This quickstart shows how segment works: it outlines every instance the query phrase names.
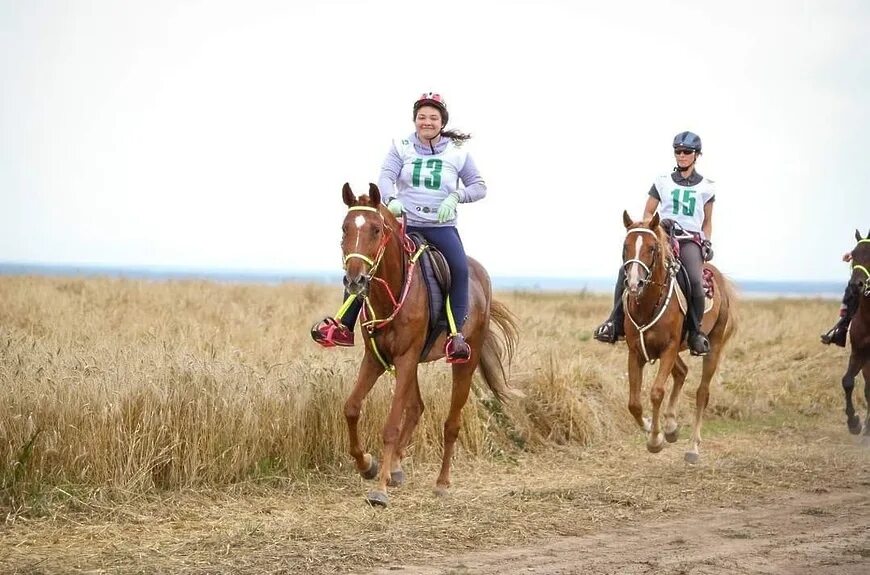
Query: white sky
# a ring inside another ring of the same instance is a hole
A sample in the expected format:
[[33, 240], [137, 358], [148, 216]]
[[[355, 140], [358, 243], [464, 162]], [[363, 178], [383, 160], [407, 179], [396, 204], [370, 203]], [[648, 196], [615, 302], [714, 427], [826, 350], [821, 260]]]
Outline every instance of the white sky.
[[495, 275], [614, 277], [620, 262], [623, 208], [639, 218], [653, 177], [672, 168], [671, 139], [686, 128], [701, 134], [705, 151], [698, 170], [718, 183], [713, 239], [717, 265], [736, 279], [841, 280], [848, 272], [839, 255], [852, 247], [855, 228], [870, 228], [870, 40], [870, 3], [854, 0], [572, 2], [568, 1], [357, 1], [290, 2], [0, 0], [0, 262], [132, 265], [296, 271], [340, 270], [341, 185], [347, 180], [361, 194], [376, 177], [392, 138], [412, 132], [411, 105], [419, 93], [432, 89], [447, 97], [452, 127], [473, 133], [469, 148], [490, 189], [485, 200], [460, 207], [459, 228], [467, 249]]

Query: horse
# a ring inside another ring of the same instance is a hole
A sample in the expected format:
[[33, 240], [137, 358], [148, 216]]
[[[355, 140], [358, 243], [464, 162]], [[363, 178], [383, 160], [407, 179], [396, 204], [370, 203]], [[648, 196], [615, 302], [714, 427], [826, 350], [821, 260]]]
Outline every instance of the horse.
[[[867, 237], [862, 238], [860, 232], [856, 230], [855, 235], [857, 243], [851, 254], [851, 268], [852, 272], [849, 282], [849, 289], [855, 290], [858, 298], [858, 305], [850, 325], [850, 353], [848, 367], [842, 379], [842, 385], [845, 395], [847, 422], [850, 432], [856, 435], [862, 432], [862, 423], [855, 411], [852, 400], [856, 374], [861, 370], [864, 380], [864, 393], [866, 401], [870, 406], [870, 230]], [[869, 408], [863, 427], [865, 436], [870, 436], [870, 410]]]
[[[634, 222], [624, 210], [623, 219], [626, 230], [623, 248], [623, 266], [626, 272], [625, 313], [625, 339], [628, 349], [629, 398], [628, 408], [638, 425], [648, 434], [646, 445], [649, 452], [656, 453], [663, 449], [663, 438], [672, 443], [678, 439], [677, 404], [689, 369], [679, 354], [688, 348], [683, 338], [684, 314], [675, 295], [678, 289], [676, 277], [678, 266], [667, 235], [660, 224], [658, 212], [647, 222]], [[700, 460], [699, 450], [703, 415], [709, 399], [709, 384], [718, 367], [726, 345], [736, 329], [736, 293], [732, 285], [714, 265], [704, 263], [712, 274], [715, 289], [711, 308], [705, 312], [701, 327], [710, 340], [710, 352], [704, 356], [701, 380], [697, 391], [693, 430], [689, 449], [685, 454], [685, 461], [693, 465]], [[644, 419], [641, 398], [644, 365], [660, 361], [650, 392], [652, 419]], [[660, 425], [660, 410], [669, 374], [673, 376], [673, 382], [664, 416], [664, 425]]]
[[[376, 184], [369, 184], [368, 194], [357, 197], [346, 182], [342, 189], [342, 198], [348, 209], [342, 224], [342, 247], [344, 263], [344, 283], [349, 293], [363, 299], [362, 326], [365, 349], [354, 386], [343, 407], [349, 434], [350, 452], [357, 470], [365, 479], [377, 479], [377, 486], [365, 496], [370, 505], [384, 507], [388, 505], [387, 487], [398, 487], [405, 481], [401, 464], [407, 447], [424, 409], [417, 377], [418, 363], [443, 359], [446, 335], [443, 331], [431, 346], [426, 346], [429, 321], [428, 295], [420, 267], [416, 265], [421, 252], [405, 234], [404, 227], [381, 202], [380, 192]], [[469, 257], [469, 310], [462, 332], [472, 351], [469, 362], [452, 364], [452, 390], [449, 409], [443, 428], [443, 450], [441, 466], [435, 485], [435, 495], [445, 495], [451, 484], [451, 462], [460, 427], [461, 411], [468, 398], [475, 370], [479, 368], [483, 379], [496, 398], [503, 402], [520, 393], [509, 386], [505, 365], [510, 366], [518, 340], [516, 319], [506, 306], [493, 299], [490, 276], [479, 262]], [[382, 430], [381, 463], [363, 448], [358, 431], [358, 422], [364, 400], [380, 376], [389, 369], [395, 373], [395, 384], [390, 408]]]

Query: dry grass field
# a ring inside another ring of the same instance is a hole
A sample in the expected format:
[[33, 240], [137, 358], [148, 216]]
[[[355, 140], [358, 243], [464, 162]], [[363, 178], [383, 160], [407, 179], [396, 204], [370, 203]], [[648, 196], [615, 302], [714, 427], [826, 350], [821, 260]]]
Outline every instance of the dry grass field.
[[[367, 485], [350, 466], [342, 404], [351, 387], [362, 349], [321, 349], [308, 338], [309, 324], [338, 308], [340, 290], [320, 285], [241, 285], [191, 281], [154, 282], [111, 279], [0, 277], [0, 510], [0, 573], [359, 573], [393, 564], [423, 564], [467, 550], [506, 548], [704, 509], [758, 505], [787, 493], [869, 489], [867, 449], [846, 431], [840, 380], [847, 352], [818, 344], [818, 336], [835, 317], [837, 302], [816, 299], [741, 301], [740, 328], [713, 384], [700, 465], [689, 467], [683, 461], [701, 360], [688, 358], [690, 372], [678, 415], [683, 428], [679, 442], [652, 456], [627, 412], [626, 348], [591, 341], [591, 330], [607, 313], [609, 298], [584, 294], [497, 293], [520, 321], [520, 342], [509, 381], [526, 396], [501, 406], [479, 384], [465, 408], [450, 496], [440, 499], [432, 495], [449, 392], [449, 368], [442, 362], [420, 367], [425, 412], [410, 450], [407, 485], [394, 492], [389, 509], [371, 509], [362, 501]], [[384, 375], [365, 405], [361, 426], [370, 450], [378, 452], [381, 425], [389, 404], [391, 379]], [[863, 544], [850, 552], [860, 560], [870, 557], [866, 513]], [[860, 383], [855, 395], [862, 418], [866, 408]], [[474, 572], [446, 566], [444, 573]]]

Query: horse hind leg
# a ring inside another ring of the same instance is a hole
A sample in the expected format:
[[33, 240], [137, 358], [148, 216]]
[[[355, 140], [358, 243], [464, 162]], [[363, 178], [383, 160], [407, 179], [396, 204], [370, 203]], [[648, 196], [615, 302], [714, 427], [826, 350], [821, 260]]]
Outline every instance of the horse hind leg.
[[435, 485], [435, 494], [439, 496], [445, 496], [451, 484], [450, 478], [451, 464], [456, 442], [461, 426], [461, 412], [468, 398], [472, 382], [472, 375], [477, 366], [477, 362], [453, 365], [453, 382], [449, 412], [444, 424], [443, 451], [441, 468]]
[[687, 374], [688, 370], [687, 366], [678, 353], [671, 374], [673, 378], [673, 386], [669, 396], [667, 408], [664, 415], [665, 419], [663, 427], [666, 441], [673, 443], [677, 441], [679, 434], [679, 427], [676, 417], [676, 409]]
[[703, 421], [703, 416], [709, 400], [709, 389], [710, 383], [718, 368], [722, 352], [722, 344], [711, 346], [711, 351], [704, 357], [700, 384], [696, 393], [696, 406], [694, 418], [692, 436], [689, 450], [684, 454], [685, 461], [691, 464], [697, 464], [700, 460], [700, 454], [699, 449], [702, 441], [701, 432]]

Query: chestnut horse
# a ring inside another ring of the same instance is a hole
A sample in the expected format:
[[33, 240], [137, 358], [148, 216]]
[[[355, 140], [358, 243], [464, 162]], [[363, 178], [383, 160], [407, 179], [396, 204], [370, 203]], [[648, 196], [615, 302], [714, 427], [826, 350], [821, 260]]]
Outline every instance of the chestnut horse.
[[[855, 377], [860, 370], [863, 374], [864, 382], [864, 393], [866, 401], [870, 406], [870, 231], [867, 238], [862, 238], [860, 232], [856, 230], [855, 236], [858, 243], [852, 251], [851, 267], [852, 273], [849, 282], [849, 289], [855, 290], [859, 303], [849, 328], [851, 345], [851, 350], [848, 367], [842, 379], [842, 385], [845, 393], [847, 424], [851, 433], [858, 434], [863, 430], [860, 418], [856, 415], [852, 400], [852, 394], [855, 383]], [[870, 436], [870, 407], [864, 423], [864, 434]]]
[[[416, 265], [418, 253], [405, 235], [403, 226], [381, 203], [380, 192], [375, 184], [370, 184], [368, 194], [356, 198], [347, 182], [342, 189], [343, 201], [349, 208], [342, 225], [342, 246], [345, 271], [344, 282], [349, 293], [364, 300], [362, 319], [365, 350], [355, 385], [344, 406], [349, 433], [350, 453], [360, 474], [367, 479], [377, 478], [377, 487], [365, 496], [369, 504], [383, 506], [388, 504], [387, 486], [399, 486], [404, 479], [401, 463], [411, 437], [424, 409], [417, 377], [418, 364], [443, 358], [446, 336], [443, 332], [422, 358], [429, 322], [428, 296], [421, 270]], [[517, 393], [508, 385], [505, 367], [511, 361], [517, 342], [517, 327], [512, 315], [504, 305], [492, 299], [490, 278], [482, 265], [469, 257], [469, 312], [462, 331], [472, 351], [469, 362], [452, 364], [453, 381], [449, 412], [444, 425], [442, 462], [435, 489], [436, 494], [444, 495], [450, 485], [451, 461], [460, 427], [461, 411], [467, 400], [472, 383], [472, 375], [479, 366], [482, 377], [497, 399], [504, 401]], [[394, 370], [396, 379], [390, 409], [382, 431], [383, 446], [380, 462], [363, 448], [358, 431], [358, 423], [363, 401], [378, 379], [388, 368]]]
[[[658, 212], [647, 222], [633, 222], [626, 210], [623, 215], [626, 232], [623, 250], [623, 265], [626, 273], [625, 312], [625, 334], [628, 351], [629, 399], [628, 408], [640, 427], [648, 432], [647, 449], [654, 454], [662, 450], [663, 438], [675, 443], [678, 436], [676, 409], [688, 369], [679, 353], [688, 348], [682, 338], [684, 315], [674, 294], [677, 288], [675, 259], [667, 236], [661, 225]], [[696, 405], [690, 449], [684, 454], [688, 463], [698, 463], [703, 414], [709, 399], [709, 384], [718, 367], [725, 346], [736, 329], [735, 306], [735, 292], [730, 282], [712, 264], [704, 263], [712, 271], [715, 285], [712, 307], [703, 315], [702, 328], [710, 340], [710, 351], [703, 359], [702, 377], [696, 395]], [[644, 419], [640, 397], [645, 363], [660, 362], [650, 393], [652, 408], [651, 420]], [[673, 382], [664, 416], [664, 425], [660, 425], [660, 410], [668, 378], [672, 374]]]

